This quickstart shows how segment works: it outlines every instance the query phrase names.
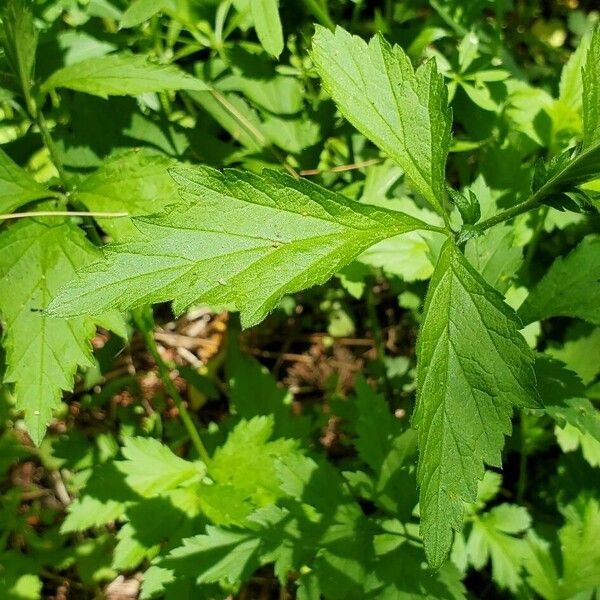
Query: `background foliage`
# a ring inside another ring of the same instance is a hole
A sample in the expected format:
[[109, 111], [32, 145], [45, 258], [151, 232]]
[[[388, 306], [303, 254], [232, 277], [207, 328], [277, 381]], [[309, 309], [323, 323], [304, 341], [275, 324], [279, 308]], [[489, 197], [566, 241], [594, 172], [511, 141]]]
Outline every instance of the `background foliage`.
[[[11, 600], [85, 598], [297, 598], [301, 600], [369, 598], [594, 598], [600, 588], [600, 386], [600, 253], [598, 227], [600, 120], [600, 35], [592, 3], [581, 2], [287, 0], [11, 0], [3, 3], [0, 66], [0, 308], [2, 327], [0, 430], [0, 597]], [[454, 352], [455, 367], [439, 369], [439, 340]]]

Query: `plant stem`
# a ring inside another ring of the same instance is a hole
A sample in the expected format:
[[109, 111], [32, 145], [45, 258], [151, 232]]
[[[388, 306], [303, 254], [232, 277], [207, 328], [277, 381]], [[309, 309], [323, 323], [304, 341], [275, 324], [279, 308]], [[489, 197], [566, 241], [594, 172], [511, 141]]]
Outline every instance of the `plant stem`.
[[525, 438], [526, 418], [522, 410], [520, 416], [520, 454], [519, 471], [517, 487], [517, 501], [521, 504], [525, 493], [527, 478], [527, 452]]
[[137, 326], [144, 338], [146, 345], [158, 368], [161, 379], [166, 390], [173, 400], [176, 406], [192, 443], [202, 461], [207, 465], [210, 463], [210, 457], [201, 439], [198, 431], [187, 409], [184, 401], [170, 377], [170, 369], [160, 355], [153, 333], [153, 317], [150, 309], [146, 308], [143, 313], [139, 311], [134, 311], [133, 315]]
[[368, 320], [370, 329], [373, 336], [374, 343], [377, 359], [382, 367], [382, 380], [387, 399], [391, 399], [391, 387], [387, 375], [387, 370], [385, 364], [385, 345], [383, 337], [383, 332], [379, 321], [373, 288], [371, 285], [366, 285], [366, 299]]
[[[111, 218], [126, 217], [130, 213], [124, 212], [99, 212], [77, 211], [30, 211], [26, 212], [22, 212], [6, 214], [0, 214], [0, 220], [4, 220], [33, 217], [88, 217]], [[57, 196], [48, 196], [55, 199]]]
[[476, 225], [475, 230], [481, 233], [490, 228], [498, 224], [530, 211], [537, 207], [542, 201], [545, 195], [543, 192], [545, 188], [540, 188], [536, 193], [531, 196], [528, 200], [524, 202], [499, 213], [483, 221]]
[[32, 116], [37, 124], [45, 145], [49, 152], [52, 161], [58, 173], [65, 190], [70, 190], [70, 183], [57, 149], [52, 139], [44, 117], [40, 109], [38, 109]]
[[541, 208], [538, 215], [538, 222], [537, 222], [525, 256], [525, 264], [527, 271], [529, 271], [542, 234], [543, 234], [545, 222], [550, 208], [546, 206]]

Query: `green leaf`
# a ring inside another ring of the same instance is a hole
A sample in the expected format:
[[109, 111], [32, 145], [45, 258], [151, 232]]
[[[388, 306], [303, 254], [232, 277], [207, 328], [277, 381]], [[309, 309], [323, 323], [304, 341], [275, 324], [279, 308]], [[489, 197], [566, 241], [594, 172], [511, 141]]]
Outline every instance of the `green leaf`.
[[600, 147], [600, 28], [597, 27], [592, 36], [585, 66], [583, 73], [583, 121], [584, 125], [583, 142], [583, 149]]
[[2, 26], [0, 30], [0, 38], [7, 58], [12, 70], [20, 82], [25, 96], [28, 102], [30, 101], [30, 91], [34, 69], [38, 35], [34, 25], [33, 18], [29, 3], [25, 0], [7, 0], [2, 13]]
[[109, 307], [130, 308], [150, 303], [174, 300], [174, 310], [179, 313], [191, 304], [202, 302], [216, 307], [227, 306], [241, 312], [242, 324], [247, 327], [259, 322], [275, 307], [282, 296], [326, 281], [369, 246], [390, 236], [430, 226], [402, 213], [361, 205], [309, 182], [268, 171], [261, 176], [238, 171], [219, 172], [206, 167], [178, 168], [171, 171], [186, 202], [155, 218], [137, 218], [135, 223], [145, 241], [109, 246], [105, 248], [105, 261], [86, 271], [54, 300], [50, 309], [52, 314], [97, 314]]
[[504, 303], [502, 297], [482, 279], [450, 239], [443, 247], [427, 294], [424, 318], [417, 347], [418, 364], [417, 377], [418, 383], [417, 404], [412, 423], [418, 431], [420, 455], [417, 476], [420, 487], [421, 529], [429, 562], [435, 568], [442, 564], [452, 543], [452, 530], [460, 531], [463, 515], [463, 502], [475, 502], [478, 482], [484, 476], [484, 464], [500, 467], [504, 436], [510, 433], [513, 406], [539, 406], [533, 369], [534, 357], [518, 330], [520, 325], [512, 310]]
[[575, 427], [585, 434], [590, 434], [600, 443], [600, 414], [585, 395], [585, 387], [577, 375], [565, 367], [564, 363], [544, 355], [540, 355], [536, 361], [535, 369], [541, 396], [547, 413], [563, 427], [566, 423]]
[[127, 484], [137, 493], [146, 497], [152, 497], [164, 492], [174, 489], [180, 485], [199, 479], [204, 476], [205, 467], [201, 462], [193, 463], [176, 456], [164, 443], [152, 438], [135, 437], [126, 439], [122, 452], [126, 460], [117, 462], [116, 465], [120, 472], [124, 474]]
[[58, 289], [74, 276], [77, 268], [85, 266], [98, 259], [98, 252], [87, 240], [80, 229], [68, 221], [58, 218], [49, 219], [24, 219], [6, 229], [0, 236], [0, 310], [6, 328], [4, 342], [7, 352], [8, 369], [4, 378], [5, 383], [14, 383], [18, 410], [24, 410], [26, 426], [34, 442], [40, 444], [53, 410], [59, 406], [62, 391], [72, 389], [74, 375], [78, 365], [90, 367], [93, 363], [89, 341], [95, 333], [94, 321], [86, 316], [64, 319], [51, 317], [43, 311]]
[[[168, 170], [177, 164], [173, 159], [147, 152], [133, 151], [122, 156], [110, 159], [77, 186], [73, 195], [91, 211], [100, 212], [127, 212], [131, 217], [135, 216], [155, 214], [162, 212], [170, 205], [177, 204], [180, 200], [176, 185]], [[119, 242], [139, 236], [139, 232], [130, 216], [120, 218], [101, 218], [97, 220], [102, 227], [114, 240]]]
[[150, 92], [185, 90], [204, 91], [209, 89], [205, 83], [174, 66], [150, 62], [145, 55], [114, 54], [106, 56], [91, 58], [65, 67], [53, 73], [42, 85], [42, 91], [46, 91], [59, 87], [66, 88], [106, 98], [110, 96], [134, 96]]
[[521, 584], [521, 571], [527, 552], [526, 541], [515, 536], [526, 531], [531, 526], [531, 518], [524, 507], [508, 504], [502, 504], [494, 507], [488, 512], [474, 518], [473, 525], [467, 544], [467, 552], [471, 563], [477, 570], [481, 570], [491, 558], [492, 566], [492, 577], [499, 586], [515, 592]]
[[250, 514], [257, 508], [273, 503], [281, 494], [276, 468], [277, 461], [297, 453], [297, 444], [294, 440], [280, 439], [269, 441], [273, 433], [274, 421], [272, 416], [257, 416], [247, 421], [241, 420], [229, 435], [224, 445], [217, 449], [210, 464], [210, 481], [204, 482], [198, 494], [201, 507], [206, 516], [216, 525], [242, 525]]
[[45, 198], [52, 194], [43, 186], [34, 180], [30, 174], [19, 166], [0, 148], [0, 213], [9, 213], [33, 200]]
[[171, 551], [161, 565], [175, 570], [177, 576], [186, 575], [196, 576], [198, 583], [208, 583], [226, 580], [232, 583], [246, 579], [259, 565], [257, 554], [260, 543], [260, 538], [250, 531], [229, 531], [214, 527], [208, 526], [206, 530], [206, 534], [184, 539], [182, 546]]
[[[558, 539], [552, 540], [552, 545], [536, 535], [528, 536], [529, 550], [526, 561], [526, 568], [529, 575], [526, 582], [546, 600], [565, 600], [570, 599], [581, 593], [583, 598], [591, 597], [593, 590], [600, 585], [600, 571], [597, 566], [600, 562], [600, 507], [596, 499], [581, 497], [563, 511], [566, 518], [565, 525], [558, 531]], [[554, 562], [559, 558], [559, 563]]]
[[177, 9], [174, 0], [134, 0], [123, 14], [119, 24], [121, 29], [132, 28], [148, 20], [166, 8], [173, 10]]
[[414, 70], [409, 59], [399, 46], [392, 47], [380, 36], [373, 37], [369, 44], [338, 27], [334, 33], [319, 26], [313, 41], [313, 60], [325, 87], [346, 119], [402, 167], [419, 193], [442, 215], [445, 210], [445, 165], [451, 139], [451, 113], [447, 106], [447, 90], [442, 76], [438, 73], [435, 61], [431, 60]]
[[513, 245], [515, 234], [514, 230], [510, 225], [502, 224], [487, 230], [479, 237], [469, 240], [465, 247], [465, 256], [475, 268], [490, 285], [503, 294], [509, 289], [513, 278], [523, 262], [522, 248]]
[[277, 58], [283, 50], [284, 44], [281, 20], [279, 14], [278, 0], [252, 0], [250, 3], [252, 16], [258, 37], [263, 47], [268, 53]]
[[600, 325], [600, 235], [587, 235], [578, 246], [567, 255], [556, 259], [539, 283], [535, 286], [519, 310], [519, 315], [525, 324], [535, 321], [557, 316], [565, 316], [578, 318]]

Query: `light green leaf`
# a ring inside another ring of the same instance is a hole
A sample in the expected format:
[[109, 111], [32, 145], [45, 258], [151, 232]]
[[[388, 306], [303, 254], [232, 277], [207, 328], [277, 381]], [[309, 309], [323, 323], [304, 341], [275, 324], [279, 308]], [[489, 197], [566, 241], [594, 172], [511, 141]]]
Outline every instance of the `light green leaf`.
[[[116, 158], [110, 159], [77, 186], [74, 194], [90, 211], [103, 212], [126, 212], [133, 217], [160, 213], [168, 206], [180, 202], [180, 197], [175, 183], [168, 170], [177, 164], [176, 161], [160, 155], [134, 151]], [[97, 219], [102, 228], [109, 233], [114, 240], [119, 242], [139, 236], [139, 232], [129, 216], [120, 218], [103, 218]]]
[[5, 327], [4, 345], [7, 351], [8, 367], [4, 381], [15, 384], [18, 411], [23, 409], [28, 430], [35, 444], [40, 444], [53, 410], [59, 405], [62, 391], [72, 389], [74, 376], [77, 366], [92, 366], [90, 341], [95, 332], [94, 322], [86, 316], [64, 319], [51, 317], [42, 311], [60, 287], [74, 277], [77, 268], [85, 266], [98, 259], [98, 252], [87, 240], [80, 229], [68, 221], [52, 217], [52, 221], [27, 219], [12, 225], [0, 235], [0, 309]]
[[[529, 547], [526, 562], [526, 568], [529, 574], [527, 581], [532, 588], [546, 600], [569, 600], [581, 593], [584, 598], [591, 597], [593, 590], [600, 585], [600, 571], [597, 567], [600, 563], [600, 507], [596, 499], [581, 497], [563, 511], [567, 520], [558, 533], [558, 539], [553, 541], [554, 548], [546, 541], [531, 533], [528, 539]], [[556, 564], [555, 557], [560, 557], [560, 564]]]
[[501, 504], [480, 516], [475, 517], [470, 535], [467, 544], [467, 552], [470, 562], [477, 570], [481, 570], [491, 558], [492, 566], [492, 577], [499, 586], [515, 592], [521, 584], [521, 578], [520, 574], [527, 552], [526, 541], [515, 536], [524, 532], [530, 527], [531, 519], [525, 507], [507, 504]]
[[397, 46], [392, 47], [380, 36], [373, 37], [369, 44], [338, 27], [334, 33], [319, 26], [313, 41], [313, 60], [326, 88], [345, 118], [403, 168], [417, 190], [438, 212], [443, 213], [445, 198], [445, 165], [451, 139], [451, 113], [447, 106], [447, 89], [433, 59], [422, 65], [415, 72], [406, 54]]
[[92, 58], [65, 67], [53, 73], [42, 85], [42, 91], [47, 91], [59, 87], [66, 88], [106, 98], [110, 96], [134, 96], [150, 92], [183, 90], [204, 91], [209, 89], [205, 83], [174, 66], [150, 62], [145, 55], [113, 54], [106, 56]]
[[10, 66], [20, 82], [27, 100], [29, 99], [34, 69], [38, 35], [34, 25], [33, 18], [29, 3], [25, 0], [6, 0], [2, 14], [2, 27], [0, 27], [0, 39]]
[[578, 246], [567, 255], [556, 259], [541, 281], [535, 286], [519, 310], [519, 315], [525, 324], [535, 321], [557, 316], [565, 316], [579, 318], [600, 325], [600, 235], [587, 235]]
[[123, 14], [120, 21], [120, 28], [124, 29], [134, 27], [146, 21], [166, 8], [176, 10], [176, 5], [174, 0], [135, 0], [127, 9]]
[[577, 374], [585, 385], [591, 384], [600, 372], [600, 354], [598, 350], [600, 346], [600, 327], [593, 327], [586, 323], [576, 322], [567, 332], [563, 342], [549, 344], [545, 351], [549, 355], [565, 363], [569, 369]]
[[230, 531], [208, 526], [205, 535], [200, 535], [183, 540], [183, 545], [171, 551], [167, 558], [161, 562], [161, 566], [174, 569], [177, 575], [191, 575], [197, 578], [198, 583], [204, 583], [217, 582], [225, 579], [232, 583], [246, 579], [259, 565], [257, 553], [261, 540], [257, 535], [250, 531]]
[[278, 0], [252, 0], [250, 4], [252, 17], [254, 21], [256, 32], [261, 43], [264, 48], [268, 53], [277, 58], [283, 50], [284, 44], [281, 20], [279, 14]]
[[513, 245], [514, 239], [514, 229], [504, 223], [496, 227], [486, 230], [483, 235], [468, 241], [465, 247], [465, 255], [468, 260], [489, 284], [503, 294], [509, 289], [512, 280], [523, 261], [522, 249]]
[[33, 200], [40, 199], [50, 196], [51, 194], [46, 188], [34, 180], [30, 174], [19, 166], [0, 148], [0, 213], [9, 213]]
[[164, 444], [158, 440], [151, 438], [135, 437], [126, 439], [122, 451], [126, 460], [116, 462], [117, 469], [125, 476], [127, 484], [135, 491], [144, 497], [151, 497], [173, 489], [184, 483], [201, 479], [205, 472], [205, 467], [201, 462], [193, 463], [177, 456]]
[[600, 143], [600, 27], [597, 27], [592, 36], [585, 66], [583, 73], [583, 120], [584, 126], [583, 145], [584, 149], [596, 148], [596, 153]]
[[185, 202], [158, 217], [139, 218], [134, 221], [144, 241], [106, 246], [105, 261], [82, 273], [79, 280], [72, 282], [52, 304], [51, 314], [97, 314], [109, 307], [130, 308], [150, 303], [174, 300], [174, 309], [178, 313], [193, 303], [201, 302], [214, 306], [227, 306], [241, 312], [242, 324], [247, 327], [258, 323], [275, 307], [282, 296], [326, 281], [369, 246], [390, 236], [430, 226], [404, 214], [359, 204], [304, 180], [297, 181], [285, 175], [267, 171], [262, 176], [233, 170], [221, 172], [205, 167], [173, 169], [171, 173], [180, 186], [180, 192]]
[[418, 365], [417, 377], [418, 383], [417, 404], [412, 424], [418, 429], [420, 456], [417, 475], [420, 486], [421, 528], [429, 563], [436, 568], [442, 564], [452, 543], [452, 530], [460, 531], [463, 515], [463, 502], [475, 502], [477, 493], [477, 481], [484, 476], [484, 464], [500, 466], [504, 436], [510, 433], [513, 406], [539, 406], [533, 369], [534, 356], [518, 331], [520, 325], [512, 310], [504, 303], [501, 296], [482, 279], [449, 239], [443, 247], [427, 294], [424, 318], [417, 347]]

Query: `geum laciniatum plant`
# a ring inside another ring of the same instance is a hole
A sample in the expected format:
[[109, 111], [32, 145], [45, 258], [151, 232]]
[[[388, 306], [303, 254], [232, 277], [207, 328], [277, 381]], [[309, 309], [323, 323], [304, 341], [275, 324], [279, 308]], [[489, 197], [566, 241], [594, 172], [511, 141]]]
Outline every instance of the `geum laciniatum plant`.
[[[258, 126], [218, 88], [216, 66], [191, 73], [179, 65], [122, 49], [94, 50], [38, 77], [40, 23], [25, 0], [9, 0], [2, 10], [2, 38], [8, 95], [36, 131], [52, 168], [51, 177], [34, 176], [0, 149], [0, 301], [6, 358], [5, 378], [33, 443], [40, 445], [64, 393], [72, 390], [77, 369], [95, 365], [90, 343], [98, 325], [127, 339], [130, 316], [161, 369], [168, 369], [155, 348], [151, 305], [170, 302], [175, 316], [198, 304], [239, 314], [243, 329], [258, 325], [287, 297], [345, 274], [383, 244], [410, 239], [425, 243], [432, 268], [420, 319], [416, 352], [416, 403], [410, 421], [395, 419], [383, 396], [360, 377], [353, 398], [355, 448], [364, 467], [354, 472], [340, 470], [310, 449], [302, 419], [293, 418], [273, 378], [236, 347], [228, 349], [227, 369], [249, 389], [231, 388], [236, 419], [217, 445], [205, 444], [184, 404], [179, 407], [193, 447], [184, 459], [155, 437], [121, 433], [122, 447], [109, 452], [104, 464], [93, 469], [61, 526], [63, 536], [121, 522], [112, 567], [118, 571], [145, 570], [141, 597], [196, 598], [226, 597], [262, 567], [270, 564], [282, 585], [293, 579], [299, 598], [465, 598], [461, 575], [469, 564], [480, 570], [491, 559], [495, 583], [511, 592], [531, 588], [546, 598], [588, 598], [600, 581], [600, 510], [597, 496], [565, 504], [565, 525], [556, 533], [563, 553], [559, 567], [546, 552], [548, 543], [529, 530], [532, 521], [525, 506], [497, 502], [485, 512], [483, 507], [499, 494], [503, 451], [516, 408], [521, 419], [550, 418], [592, 444], [600, 442], [599, 417], [578, 376], [555, 357], [533, 351], [537, 322], [562, 316], [600, 325], [600, 239], [596, 233], [600, 166], [600, 30], [587, 34], [564, 68], [559, 99], [547, 98], [548, 111], [560, 133], [561, 111], [571, 110], [580, 123], [569, 135], [556, 135], [546, 154], [517, 155], [514, 193], [503, 200], [480, 175], [460, 186], [446, 176], [449, 152], [473, 151], [460, 133], [453, 139], [452, 98], [459, 94], [489, 116], [499, 107], [487, 86], [507, 79], [512, 99], [533, 89], [500, 67], [475, 68], [478, 52], [472, 33], [464, 36], [456, 63], [433, 51], [425, 58], [391, 44], [379, 33], [367, 41], [327, 22], [317, 26], [305, 64], [317, 98], [331, 98], [341, 117], [378, 149], [387, 161], [375, 167], [404, 180], [406, 202], [361, 201], [336, 185], [325, 187], [297, 174], [293, 161], [284, 160], [285, 168], [219, 169], [166, 152], [129, 148], [92, 163], [85, 174], [75, 172], [64, 141], [53, 139], [61, 120], [46, 114], [64, 103], [75, 115], [79, 106], [69, 98], [97, 96], [107, 108], [121, 96], [183, 100], [236, 116], [247, 136]], [[524, 246], [537, 244], [548, 212], [576, 216], [588, 229], [571, 252], [549, 264], [528, 285], [514, 286]], [[267, 53], [278, 56], [284, 45], [276, 3], [258, 2], [250, 10], [258, 38]], [[125, 11], [121, 27], [134, 27], [163, 11], [172, 20], [172, 35], [191, 26], [169, 3], [157, 3], [146, 15]], [[400, 274], [411, 267], [412, 254], [399, 252], [392, 258]], [[261, 102], [276, 102], [284, 92], [273, 86]], [[534, 131], [526, 115], [517, 123], [525, 133]], [[374, 504], [375, 517], [363, 510], [363, 499]], [[508, 148], [517, 136], [505, 135], [503, 143]]]

